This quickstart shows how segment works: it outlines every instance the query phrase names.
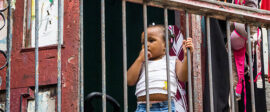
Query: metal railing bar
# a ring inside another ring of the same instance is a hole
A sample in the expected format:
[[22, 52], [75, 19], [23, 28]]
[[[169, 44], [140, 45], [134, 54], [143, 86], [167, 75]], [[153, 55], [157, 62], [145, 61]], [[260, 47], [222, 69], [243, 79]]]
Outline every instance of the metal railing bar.
[[105, 47], [105, 0], [101, 0], [101, 31], [102, 29], [101, 34], [101, 40], [102, 56], [102, 95], [103, 93], [102, 98], [102, 102], [103, 112], [106, 112], [106, 62]]
[[[149, 0], [148, 5], [151, 6], [158, 7], [162, 8], [164, 5], [168, 6], [168, 9], [177, 10], [187, 10], [190, 12], [188, 13], [203, 15], [207, 15], [213, 18], [224, 20], [229, 17], [232, 18], [232, 21], [241, 22], [246, 22], [252, 25], [256, 25], [259, 23], [257, 22], [265, 23], [261, 25], [264, 26], [268, 24], [270, 24], [270, 11], [268, 11], [247, 7], [229, 3], [225, 3], [216, 1], [198, 0], [172, 0], [168, 1], [164, 0]], [[144, 0], [126, 0], [130, 2], [142, 4]], [[196, 10], [199, 9], [201, 10]]]
[[61, 47], [63, 36], [63, 10], [64, 0], [58, 0], [58, 42], [57, 53], [58, 51], [57, 56], [58, 69], [57, 84], [57, 112], [61, 112], [61, 97], [62, 93], [61, 88], [62, 83], [61, 74], [62, 73], [61, 70]]
[[[192, 83], [191, 68], [191, 55], [189, 47], [187, 50], [187, 54], [188, 68], [188, 95], [189, 93], [188, 97], [189, 101], [188, 99], [189, 103], [189, 112], [193, 112], [193, 103], [192, 96], [193, 98], [192, 87]], [[186, 11], [185, 10], [186, 22], [185, 20], [186, 24], [186, 40], [189, 36], [189, 13]]]
[[255, 99], [254, 88], [254, 84], [253, 71], [253, 67], [252, 56], [251, 45], [251, 41], [250, 37], [251, 39], [250, 30], [250, 25], [247, 25], [248, 40], [248, 51], [249, 65], [249, 69], [250, 75], [249, 73], [250, 79], [250, 86], [251, 98], [252, 112], [256, 112], [255, 107]]
[[126, 35], [126, 1], [124, 0], [122, 0], [122, 23], [123, 27], [122, 25], [123, 29], [123, 79], [124, 83], [123, 81], [124, 95], [124, 112], [128, 112], [128, 97], [127, 93], [128, 95], [127, 90], [128, 92], [127, 83], [127, 50]]
[[267, 35], [268, 49], [268, 71], [270, 68], [269, 64], [270, 62], [270, 27], [268, 27], [267, 31]]
[[213, 92], [213, 85], [212, 81], [213, 83], [212, 76], [212, 65], [211, 56], [212, 58], [211, 53], [211, 47], [210, 32], [210, 17], [208, 16], [206, 16], [206, 25], [207, 29], [206, 27], [207, 35], [207, 39], [208, 55], [208, 64], [209, 78], [209, 82], [210, 98], [210, 106], [211, 112], [214, 112], [214, 107]]
[[230, 96], [231, 100], [230, 98], [231, 106], [231, 112], [235, 112], [235, 106], [234, 103], [235, 105], [234, 96], [233, 82], [234, 84], [233, 80], [232, 67], [232, 55], [231, 44], [230, 33], [231, 35], [230, 28], [230, 21], [228, 20], [227, 19], [226, 24], [227, 36], [228, 52], [229, 68], [230, 85], [230, 94], [231, 98]]
[[149, 85], [148, 70], [148, 56], [147, 41], [148, 43], [147, 39], [148, 41], [147, 36], [148, 38], [147, 33], [147, 4], [145, 1], [143, 4], [143, 13], [144, 29], [144, 44], [145, 48], [144, 46], [145, 63], [144, 66], [145, 64], [145, 79], [146, 95], [146, 101], [147, 105], [146, 103], [147, 106], [146, 111], [149, 112], [150, 112], [150, 105], [149, 90]]
[[38, 63], [39, 59], [39, 48], [38, 50], [39, 46], [39, 0], [35, 0], [35, 112], [38, 112], [39, 110], [39, 94], [38, 96], [39, 88], [39, 61]]
[[85, 0], [80, 0], [80, 41], [79, 56], [78, 54], [79, 58], [79, 104], [80, 108], [79, 112], [84, 112], [84, 50], [83, 52], [84, 48], [83, 49], [84, 42], [84, 33], [83, 33], [84, 31], [83, 22], [84, 24], [83, 19], [83, 1]]
[[[12, 33], [11, 20], [12, 13], [11, 4], [11, 0], [8, 0], [8, 9], [7, 24], [7, 64], [8, 62], [7, 66], [6, 83], [6, 101], [5, 110], [6, 112], [10, 112], [10, 85], [11, 69], [11, 59], [12, 43], [12, 36], [11, 31]], [[5, 18], [2, 19], [5, 20]]]
[[169, 44], [168, 29], [168, 10], [166, 6], [164, 9], [164, 16], [165, 30], [165, 34], [166, 40], [165, 38], [166, 44], [165, 43], [166, 47], [166, 64], [167, 80], [167, 86], [168, 102], [168, 111], [171, 112], [172, 108], [171, 107], [171, 87], [170, 72], [170, 62], [169, 57], [170, 59], [169, 52]]

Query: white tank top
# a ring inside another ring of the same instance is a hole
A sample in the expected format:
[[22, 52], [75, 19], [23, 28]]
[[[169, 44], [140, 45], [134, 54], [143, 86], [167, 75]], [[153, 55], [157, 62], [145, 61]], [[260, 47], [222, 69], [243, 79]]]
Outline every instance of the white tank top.
[[[162, 59], [153, 61], [151, 61], [149, 60], [148, 64], [149, 90], [149, 94], [153, 94], [157, 93], [162, 94], [167, 94], [167, 80], [166, 61], [166, 56], [162, 57]], [[171, 96], [175, 96], [177, 88], [177, 79], [175, 71], [175, 64], [177, 57], [175, 56], [170, 56], [170, 70], [171, 92]], [[140, 75], [139, 80], [137, 83], [136, 87], [136, 91], [135, 94], [137, 97], [146, 95], [145, 80], [145, 69], [143, 64], [143, 66]]]

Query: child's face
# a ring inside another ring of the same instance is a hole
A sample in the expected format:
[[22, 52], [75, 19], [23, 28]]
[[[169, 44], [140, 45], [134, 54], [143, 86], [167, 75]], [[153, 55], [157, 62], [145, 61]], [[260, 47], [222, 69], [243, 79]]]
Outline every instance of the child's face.
[[[160, 59], [165, 55], [165, 42], [163, 38], [163, 30], [161, 28], [157, 27], [151, 27], [147, 29], [148, 35], [148, 41], [147, 45], [148, 51], [151, 55], [150, 54], [149, 60], [153, 60]], [[141, 39], [142, 46], [144, 49], [144, 33], [143, 31]]]

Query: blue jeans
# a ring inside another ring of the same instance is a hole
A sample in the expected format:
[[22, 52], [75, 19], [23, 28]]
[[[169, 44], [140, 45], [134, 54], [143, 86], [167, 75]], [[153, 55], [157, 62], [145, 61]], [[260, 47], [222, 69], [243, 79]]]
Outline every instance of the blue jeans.
[[[154, 103], [151, 105], [150, 103], [150, 112], [168, 112], [168, 101], [162, 101], [164, 102]], [[141, 103], [140, 105], [139, 103], [135, 112], [146, 112], [146, 103]], [[172, 112], [175, 112], [175, 108], [174, 101], [173, 102], [172, 100], [171, 105]]]

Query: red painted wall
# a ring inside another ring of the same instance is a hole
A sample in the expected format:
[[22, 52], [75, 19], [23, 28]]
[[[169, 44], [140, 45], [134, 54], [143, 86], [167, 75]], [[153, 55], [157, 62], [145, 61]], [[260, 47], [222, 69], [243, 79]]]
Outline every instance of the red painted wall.
[[[64, 0], [64, 43], [62, 49], [62, 112], [74, 112], [78, 110], [78, 59], [79, 37], [79, 0]], [[20, 88], [24, 89], [30, 87], [34, 87], [35, 83], [35, 54], [34, 49], [23, 49], [23, 38], [24, 6], [24, 0], [16, 0], [16, 8], [13, 13], [13, 35], [11, 65], [11, 112], [18, 112], [18, 108], [20, 108], [20, 105], [13, 105], [15, 104], [19, 104], [19, 96], [24, 93], [20, 92]], [[39, 50], [39, 85], [46, 85], [57, 84], [57, 46], [44, 47]], [[1, 70], [0, 75], [3, 81], [0, 89], [5, 91], [6, 83], [5, 78], [6, 70]], [[2, 57], [0, 60], [1, 61], [5, 60]]]

